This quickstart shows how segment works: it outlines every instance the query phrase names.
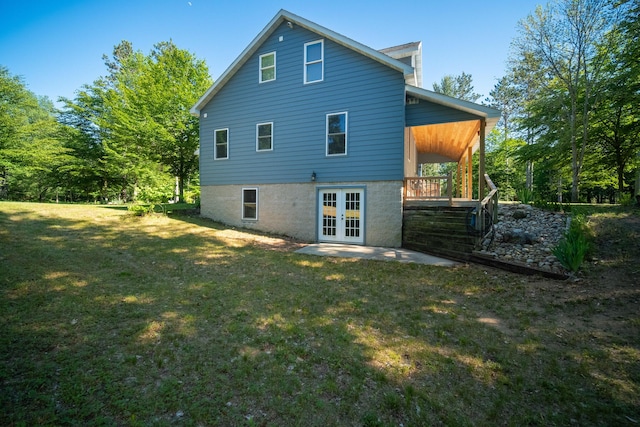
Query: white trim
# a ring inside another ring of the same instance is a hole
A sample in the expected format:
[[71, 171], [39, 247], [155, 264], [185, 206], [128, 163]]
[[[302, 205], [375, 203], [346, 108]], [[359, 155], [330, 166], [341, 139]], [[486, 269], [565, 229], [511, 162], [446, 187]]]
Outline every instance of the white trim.
[[[321, 39], [310, 42], [304, 43], [304, 78], [303, 83], [306, 84], [316, 83], [324, 81], [324, 39]], [[308, 80], [307, 71], [308, 66], [314, 65], [319, 63], [321, 67], [321, 76], [319, 80], [315, 80], [311, 81]], [[307, 47], [315, 44], [320, 44], [320, 59], [318, 60], [308, 61], [307, 56]]]
[[[214, 139], [213, 143], [214, 147], [214, 160], [224, 160], [229, 159], [230, 143], [230, 135], [229, 128], [222, 128], [218, 129], [214, 129]], [[222, 132], [220, 131], [225, 131], [226, 133], [226, 157], [217, 157], [217, 132]]]
[[[260, 84], [269, 82], [277, 80], [276, 79], [276, 51], [266, 53], [259, 56], [259, 82]], [[262, 67], [262, 58], [264, 57], [271, 56], [269, 55], [273, 55], [273, 65], [268, 67]], [[271, 69], [269, 68], [273, 68], [273, 78], [268, 80], [262, 80], [262, 74], [264, 70]]]
[[[243, 187], [241, 191], [242, 192], [241, 201], [241, 219], [244, 221], [257, 221], [258, 219], [259, 193], [259, 189], [256, 187]], [[244, 198], [247, 190], [255, 190], [255, 218], [245, 217], [245, 212], [244, 208], [245, 206], [245, 202]]]
[[[317, 239], [320, 242], [327, 242], [361, 244], [365, 244], [366, 196], [366, 187], [358, 186], [351, 186], [339, 187], [330, 187], [318, 188], [317, 195], [317, 229], [316, 227]], [[347, 208], [346, 194], [355, 192], [359, 195], [357, 215], [350, 218], [347, 215], [355, 211]], [[327, 218], [325, 218], [324, 194], [334, 194], [336, 198], [336, 202], [335, 211], [332, 216], [332, 207], [328, 207]], [[358, 221], [358, 227], [354, 228], [347, 221], [352, 220]], [[326, 224], [324, 219], [330, 219], [334, 217], [335, 224]], [[357, 230], [356, 236], [349, 236], [348, 230]], [[335, 233], [323, 234], [327, 231], [335, 231]]]
[[[342, 112], [338, 112], [326, 114], [326, 121], [325, 144], [325, 154], [327, 157], [342, 156], [346, 156], [348, 152], [348, 114], [347, 110]], [[329, 116], [341, 115], [344, 114], [345, 118], [345, 128], [344, 133], [345, 137], [344, 148], [344, 153], [329, 154]]]
[[[256, 126], [256, 151], [259, 152], [273, 151], [274, 147], [274, 123], [272, 122], [264, 122], [262, 123], [257, 123]], [[263, 125], [270, 125], [271, 127], [270, 140], [271, 144], [269, 149], [260, 149], [259, 146], [259, 127]]]

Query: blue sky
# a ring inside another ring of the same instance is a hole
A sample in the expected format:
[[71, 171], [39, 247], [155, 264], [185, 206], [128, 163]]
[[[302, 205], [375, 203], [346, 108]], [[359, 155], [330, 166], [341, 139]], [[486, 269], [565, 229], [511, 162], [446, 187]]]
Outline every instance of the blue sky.
[[476, 92], [486, 97], [498, 79], [503, 76], [511, 42], [517, 33], [517, 23], [533, 12], [537, 4], [545, 4], [546, 0], [425, 0], [415, 2], [328, 0], [315, 2], [295, 0], [270, 1], [238, 0], [234, 1], [214, 0], [0, 0], [0, 65], [7, 67], [11, 74], [22, 76], [29, 89], [37, 95], [46, 95], [54, 101], [61, 96], [73, 98], [76, 90], [106, 74], [102, 54], [111, 55], [114, 46], [124, 39], [132, 42], [134, 49], [148, 54], [155, 42], [172, 40], [180, 48], [192, 52], [197, 58], [205, 60], [214, 79], [220, 75], [275, 15], [282, 8], [335, 31], [375, 49], [416, 41], [423, 41], [424, 88], [429, 89], [446, 74], [458, 75], [464, 72], [472, 75]]

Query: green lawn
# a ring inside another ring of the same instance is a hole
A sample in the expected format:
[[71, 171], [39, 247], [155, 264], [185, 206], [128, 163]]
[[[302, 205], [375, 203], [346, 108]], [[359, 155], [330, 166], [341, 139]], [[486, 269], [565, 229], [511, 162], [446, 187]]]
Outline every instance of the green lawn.
[[599, 248], [579, 281], [559, 281], [513, 274], [475, 265], [448, 268], [391, 262], [317, 257], [295, 254], [292, 241], [235, 230], [195, 217], [162, 215], [135, 217], [125, 210], [100, 206], [33, 204], [0, 202], [0, 425], [90, 425], [353, 426], [636, 425], [640, 422], [640, 307], [638, 230], [619, 226], [620, 222], [640, 223], [637, 213], [622, 210], [597, 214], [591, 221]]

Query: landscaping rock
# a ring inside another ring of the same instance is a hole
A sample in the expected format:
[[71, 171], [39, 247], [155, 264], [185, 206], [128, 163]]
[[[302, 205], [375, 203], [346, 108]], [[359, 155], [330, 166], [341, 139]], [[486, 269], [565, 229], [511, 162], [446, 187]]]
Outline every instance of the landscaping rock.
[[518, 219], [523, 219], [527, 217], [528, 215], [526, 211], [524, 210], [518, 209], [513, 212], [512, 217], [517, 220]]
[[516, 204], [500, 204], [498, 208], [498, 222], [494, 225], [495, 235], [491, 244], [487, 245], [488, 241], [483, 242], [483, 248], [481, 252], [485, 255], [511, 262], [516, 262], [558, 273], [565, 273], [564, 269], [552, 253], [553, 249], [563, 237], [566, 227], [568, 216], [563, 213], [546, 211], [524, 204], [514, 203]]

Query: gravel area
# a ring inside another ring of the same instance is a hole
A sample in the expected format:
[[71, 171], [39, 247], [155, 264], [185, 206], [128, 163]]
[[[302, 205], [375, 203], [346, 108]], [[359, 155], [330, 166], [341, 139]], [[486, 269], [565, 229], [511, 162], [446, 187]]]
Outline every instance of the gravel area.
[[536, 208], [526, 204], [505, 204], [499, 204], [498, 215], [498, 222], [494, 225], [495, 233], [493, 241], [485, 241], [483, 248], [479, 253], [509, 262], [514, 262], [558, 273], [566, 272], [552, 252], [564, 234], [568, 224], [569, 216], [561, 212], [552, 212]]

